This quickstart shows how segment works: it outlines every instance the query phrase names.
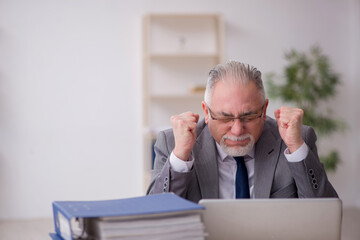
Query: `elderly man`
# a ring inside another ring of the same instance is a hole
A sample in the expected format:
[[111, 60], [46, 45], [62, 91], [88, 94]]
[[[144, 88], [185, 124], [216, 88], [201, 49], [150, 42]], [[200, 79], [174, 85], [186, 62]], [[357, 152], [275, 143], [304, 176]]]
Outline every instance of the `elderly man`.
[[294, 198], [337, 197], [337, 193], [328, 180], [317, 153], [315, 132], [311, 127], [302, 125], [303, 111], [297, 108], [283, 107], [275, 111], [273, 119], [266, 115], [268, 104], [265, 94], [260, 71], [249, 65], [234, 61], [230, 61], [223, 65], [218, 65], [210, 71], [204, 99], [202, 106], [206, 117], [199, 121], [199, 114], [187, 112], [171, 117], [172, 128], [159, 133], [155, 147], [156, 157], [150, 185], [148, 189], [148, 194], [164, 192], [173, 192], [178, 195], [195, 202], [205, 198]]

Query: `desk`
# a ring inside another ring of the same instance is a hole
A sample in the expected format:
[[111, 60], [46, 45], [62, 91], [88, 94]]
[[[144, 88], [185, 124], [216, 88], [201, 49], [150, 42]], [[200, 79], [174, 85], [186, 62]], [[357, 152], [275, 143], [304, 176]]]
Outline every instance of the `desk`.
[[[49, 240], [50, 238], [48, 234], [54, 231], [53, 218], [47, 218], [45, 219], [21, 220], [0, 220], [0, 239], [13, 240], [20, 240], [24, 239], [29, 240]], [[342, 236], [341, 240], [360, 240], [360, 209], [352, 208], [346, 208], [343, 212], [342, 232]]]

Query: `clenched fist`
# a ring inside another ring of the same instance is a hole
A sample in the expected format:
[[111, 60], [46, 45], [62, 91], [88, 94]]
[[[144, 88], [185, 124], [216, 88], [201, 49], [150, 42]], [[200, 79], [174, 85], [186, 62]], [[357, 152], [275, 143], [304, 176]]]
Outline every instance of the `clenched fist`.
[[281, 137], [291, 153], [295, 152], [304, 142], [302, 138], [302, 122], [304, 113], [302, 109], [289, 107], [281, 107], [280, 109], [276, 109], [274, 113], [276, 119], [278, 124], [279, 130]]
[[176, 157], [182, 160], [186, 161], [189, 159], [191, 152], [196, 140], [196, 131], [197, 123], [199, 119], [199, 115], [191, 112], [186, 112], [179, 115], [172, 116], [170, 119], [172, 124], [175, 141], [175, 147], [173, 151]]

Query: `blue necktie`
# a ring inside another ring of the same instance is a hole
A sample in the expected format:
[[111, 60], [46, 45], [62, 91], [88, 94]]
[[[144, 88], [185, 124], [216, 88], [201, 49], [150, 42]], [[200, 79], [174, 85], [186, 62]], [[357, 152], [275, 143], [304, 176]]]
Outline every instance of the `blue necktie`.
[[236, 198], [250, 198], [249, 187], [248, 180], [248, 176], [247, 169], [245, 165], [244, 158], [242, 157], [234, 157], [237, 163], [236, 180]]

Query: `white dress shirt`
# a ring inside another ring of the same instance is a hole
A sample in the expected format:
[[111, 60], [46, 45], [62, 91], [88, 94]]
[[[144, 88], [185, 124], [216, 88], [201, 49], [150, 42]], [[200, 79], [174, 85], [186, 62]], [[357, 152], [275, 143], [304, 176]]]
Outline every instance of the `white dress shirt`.
[[[224, 152], [218, 143], [216, 143], [218, 155], [217, 156], [219, 175], [219, 198], [228, 199], [233, 199], [236, 197], [235, 192], [235, 182], [237, 166], [235, 159]], [[255, 146], [244, 158], [245, 164], [247, 168], [248, 173], [250, 194], [250, 198], [255, 198], [254, 193], [254, 182], [255, 152]], [[170, 163], [171, 167], [174, 171], [181, 172], [186, 172], [190, 171], [192, 167], [195, 160], [191, 154], [189, 161], [184, 161], [176, 157], [173, 151], [170, 156]], [[289, 162], [297, 162], [301, 161], [306, 158], [309, 150], [307, 145], [304, 143], [298, 150], [291, 154], [290, 154], [288, 149], [285, 150], [284, 154]]]

